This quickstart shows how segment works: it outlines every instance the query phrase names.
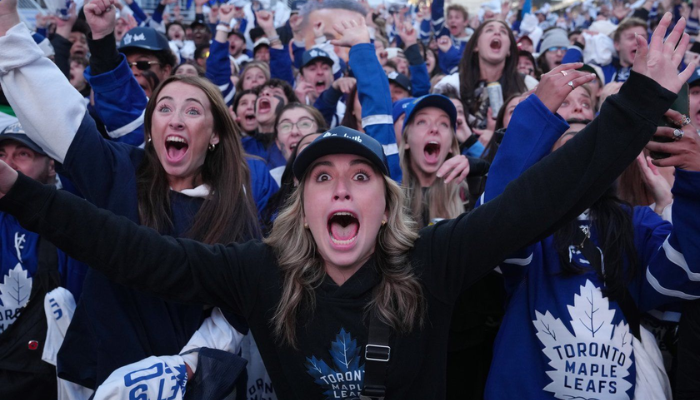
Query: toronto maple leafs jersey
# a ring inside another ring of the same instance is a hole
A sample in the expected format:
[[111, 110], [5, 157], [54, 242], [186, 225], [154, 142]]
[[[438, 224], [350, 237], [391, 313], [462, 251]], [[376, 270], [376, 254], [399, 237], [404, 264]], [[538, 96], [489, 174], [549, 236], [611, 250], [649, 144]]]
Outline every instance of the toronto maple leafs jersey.
[[[38, 248], [39, 236], [22, 227], [13, 216], [0, 212], [0, 335], [14, 322], [29, 299], [32, 290], [33, 278], [37, 271], [38, 263]], [[58, 251], [57, 268], [61, 276], [61, 285], [71, 291], [75, 299], [79, 298], [82, 282], [87, 271], [87, 266], [70, 259], [62, 252]]]
[[[500, 265], [510, 301], [497, 339], [485, 399], [521, 398], [536, 399], [634, 399], [635, 368], [630, 329], [618, 304], [608, 299], [601, 290], [603, 284], [589, 262], [574, 245], [569, 248], [569, 259], [585, 272], [574, 276], [564, 274], [552, 237], [514, 253]], [[700, 236], [700, 173], [677, 170], [674, 188], [674, 226], [663, 220], [648, 207], [637, 207], [633, 209], [634, 242], [641, 270], [628, 288], [641, 312], [645, 312], [661, 304], [700, 297], [700, 285], [692, 281], [700, 269], [700, 254], [693, 244]], [[551, 113], [535, 96], [530, 96], [517, 107], [498, 153], [491, 167], [483, 199], [487, 201], [500, 193], [508, 183], [549, 153], [554, 143], [568, 127], [560, 117]], [[579, 225], [591, 228], [587, 213], [579, 217]], [[592, 243], [598, 244], [596, 229], [590, 229]]]

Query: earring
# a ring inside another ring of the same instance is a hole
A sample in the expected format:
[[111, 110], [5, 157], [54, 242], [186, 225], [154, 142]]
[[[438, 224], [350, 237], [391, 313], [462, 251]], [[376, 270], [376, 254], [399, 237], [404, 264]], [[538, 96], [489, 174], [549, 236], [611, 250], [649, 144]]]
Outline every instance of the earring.
[[386, 220], [382, 220], [381, 225], [384, 226], [386, 225], [387, 221]]
[[309, 229], [309, 227], [308, 223], [304, 223], [304, 227], [305, 229]]
[[150, 136], [147, 141], [149, 144], [152, 143], [152, 139]]
[[215, 144], [210, 143], [208, 147], [208, 149], [211, 153], [212, 152], [215, 150], [216, 146]]

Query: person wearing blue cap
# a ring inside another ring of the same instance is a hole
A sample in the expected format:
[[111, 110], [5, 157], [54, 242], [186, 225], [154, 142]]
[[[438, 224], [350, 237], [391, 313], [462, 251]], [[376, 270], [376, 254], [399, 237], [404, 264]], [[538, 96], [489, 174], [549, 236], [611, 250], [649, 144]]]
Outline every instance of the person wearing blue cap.
[[400, 73], [392, 71], [393, 72], [388, 73], [387, 76], [389, 80], [389, 84], [391, 93], [392, 102], [396, 102], [402, 99], [404, 99], [412, 96], [412, 89], [411, 80], [406, 76]]
[[[55, 366], [42, 361], [42, 350], [56, 343], [47, 344], [47, 333], [48, 329], [44, 306], [46, 294], [60, 285], [69, 290], [75, 300], [79, 298], [83, 280], [88, 267], [69, 258], [35, 233], [24, 229], [13, 216], [0, 212], [0, 332], [0, 398], [22, 398], [33, 400], [56, 398], [57, 383]], [[0, 159], [16, 170], [41, 184], [56, 185], [56, 172], [54, 162], [40, 147], [27, 136], [18, 122], [0, 131]]]

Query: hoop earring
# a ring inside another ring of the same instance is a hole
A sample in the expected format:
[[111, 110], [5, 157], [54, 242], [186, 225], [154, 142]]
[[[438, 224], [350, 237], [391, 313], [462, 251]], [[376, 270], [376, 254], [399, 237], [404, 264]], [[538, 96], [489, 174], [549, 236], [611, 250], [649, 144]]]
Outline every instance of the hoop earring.
[[215, 144], [210, 143], [208, 146], [208, 150], [211, 152], [213, 152], [215, 150], [216, 146]]

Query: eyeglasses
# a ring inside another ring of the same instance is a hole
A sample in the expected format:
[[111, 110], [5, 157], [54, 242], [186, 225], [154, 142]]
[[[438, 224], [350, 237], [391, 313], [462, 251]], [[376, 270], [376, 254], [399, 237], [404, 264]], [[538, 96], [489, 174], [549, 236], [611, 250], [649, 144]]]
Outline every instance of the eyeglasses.
[[552, 52], [562, 51], [565, 52], [569, 49], [568, 48], [564, 46], [561, 47], [555, 46], [548, 48], [547, 51]]
[[307, 133], [315, 129], [316, 122], [312, 120], [307, 118], [303, 118], [295, 123], [288, 121], [284, 121], [277, 125], [278, 133], [286, 134], [292, 131], [293, 127], [296, 126], [300, 133]]
[[158, 65], [161, 63], [157, 61], [135, 61], [137, 62], [132, 62], [128, 63], [130, 67], [134, 67], [134, 66], [138, 69], [142, 71], [150, 70], [152, 64], [153, 65]]

